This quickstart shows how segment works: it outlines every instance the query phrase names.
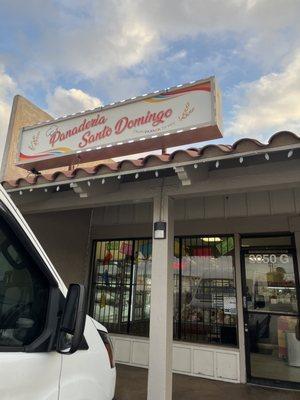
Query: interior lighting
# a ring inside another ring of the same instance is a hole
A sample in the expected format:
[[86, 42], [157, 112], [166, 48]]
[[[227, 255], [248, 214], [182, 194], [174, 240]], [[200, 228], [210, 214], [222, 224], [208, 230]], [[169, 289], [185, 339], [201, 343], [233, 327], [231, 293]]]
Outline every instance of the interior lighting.
[[217, 168], [219, 168], [220, 164], [220, 162], [218, 161], [216, 161], [215, 166]]
[[219, 237], [205, 237], [201, 238], [201, 240], [208, 243], [215, 242], [220, 242], [223, 240]]
[[290, 158], [293, 156], [293, 150], [290, 150], [288, 153], [287, 157]]
[[270, 160], [270, 157], [268, 153], [265, 153], [265, 158], [267, 161]]

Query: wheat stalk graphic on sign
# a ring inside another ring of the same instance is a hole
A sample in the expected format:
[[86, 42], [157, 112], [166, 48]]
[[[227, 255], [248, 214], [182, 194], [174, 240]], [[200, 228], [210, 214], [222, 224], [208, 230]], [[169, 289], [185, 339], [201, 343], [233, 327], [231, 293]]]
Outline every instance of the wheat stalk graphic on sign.
[[185, 107], [181, 115], [181, 116], [178, 117], [179, 120], [183, 120], [187, 118], [194, 110], [194, 107], [191, 108], [190, 104], [188, 101], [185, 105]]
[[39, 143], [39, 139], [40, 133], [38, 132], [37, 134], [33, 135], [32, 139], [28, 147], [30, 148], [28, 149], [35, 150], [36, 147]]

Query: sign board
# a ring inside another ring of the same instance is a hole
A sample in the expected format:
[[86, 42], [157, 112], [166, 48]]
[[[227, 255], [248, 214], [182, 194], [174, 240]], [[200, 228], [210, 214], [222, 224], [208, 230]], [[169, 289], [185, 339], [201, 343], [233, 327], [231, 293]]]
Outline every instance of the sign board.
[[235, 315], [236, 315], [237, 312], [236, 307], [236, 297], [225, 297], [224, 295], [224, 314]]
[[207, 79], [150, 94], [80, 113], [22, 129], [20, 140], [17, 165], [29, 170], [33, 168], [39, 170], [91, 161], [104, 159], [203, 141], [221, 137], [220, 126], [220, 93], [216, 86], [214, 78]]

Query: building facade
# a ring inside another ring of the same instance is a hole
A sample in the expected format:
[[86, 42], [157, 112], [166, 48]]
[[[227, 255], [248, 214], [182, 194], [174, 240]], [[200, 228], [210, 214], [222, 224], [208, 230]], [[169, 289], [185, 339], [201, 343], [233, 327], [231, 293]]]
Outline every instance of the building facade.
[[[300, 387], [299, 294], [300, 222], [300, 137], [290, 132], [279, 132], [271, 137], [267, 145], [251, 139], [242, 139], [232, 145], [210, 145], [200, 149], [182, 150], [169, 154], [153, 155], [137, 160], [99, 162], [90, 167], [79, 167], [69, 171], [59, 170], [13, 179], [4, 179], [3, 184], [23, 213], [66, 283], [82, 282], [87, 286], [89, 294], [89, 313], [106, 326], [112, 334], [117, 362], [142, 367], [149, 368], [148, 398], [154, 398], [166, 383], [171, 385], [171, 371], [205, 378], [244, 383], [249, 382], [296, 388]], [[155, 239], [153, 230], [154, 222], [166, 222], [166, 239]]]

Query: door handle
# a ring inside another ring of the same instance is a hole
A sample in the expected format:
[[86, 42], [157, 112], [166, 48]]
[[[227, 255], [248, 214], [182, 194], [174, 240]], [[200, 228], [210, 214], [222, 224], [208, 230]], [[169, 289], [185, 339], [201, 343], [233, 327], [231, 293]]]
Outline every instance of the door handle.
[[297, 321], [295, 328], [295, 332], [296, 338], [299, 342], [300, 340], [300, 318], [298, 318]]

